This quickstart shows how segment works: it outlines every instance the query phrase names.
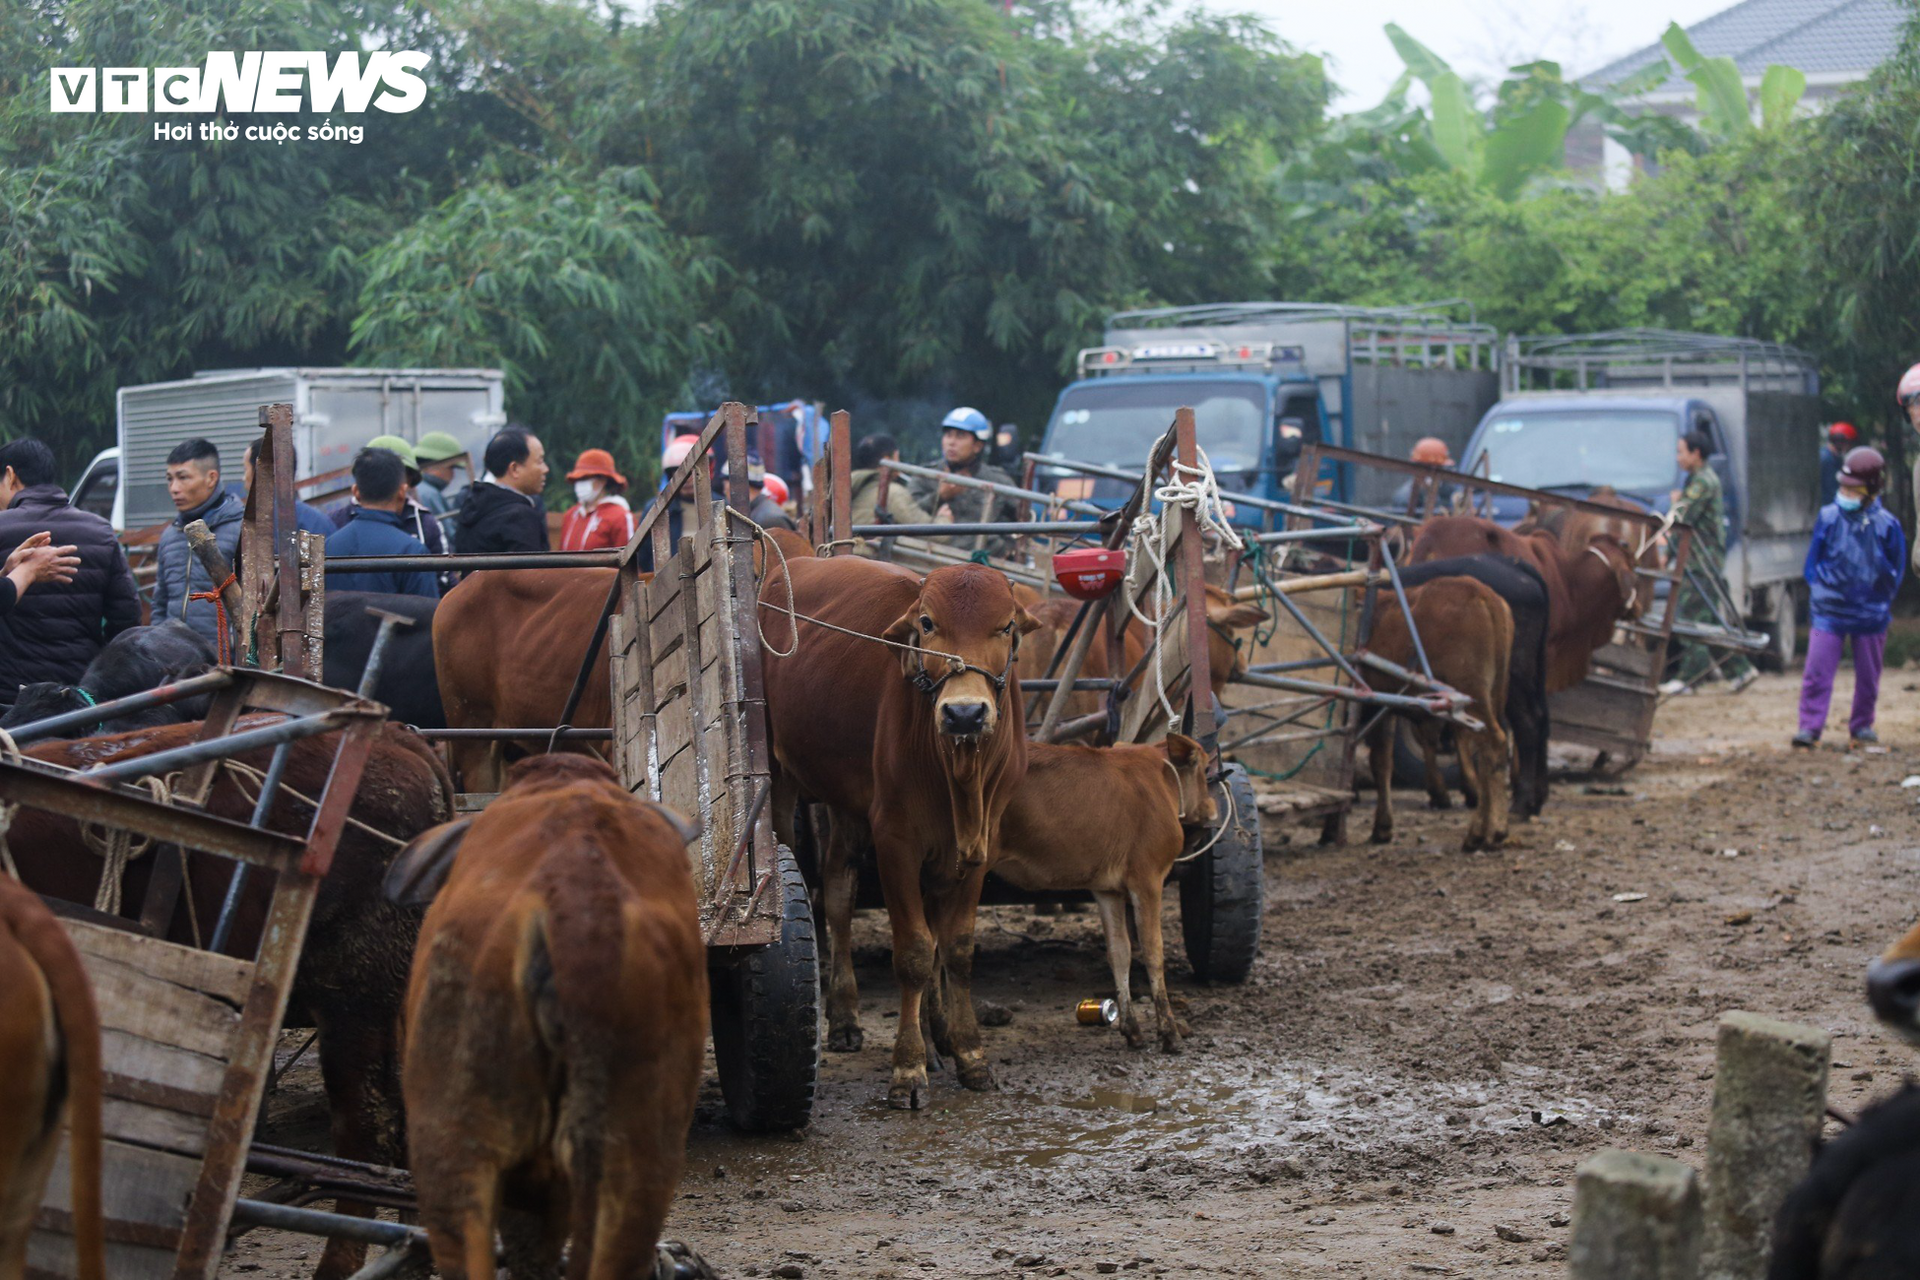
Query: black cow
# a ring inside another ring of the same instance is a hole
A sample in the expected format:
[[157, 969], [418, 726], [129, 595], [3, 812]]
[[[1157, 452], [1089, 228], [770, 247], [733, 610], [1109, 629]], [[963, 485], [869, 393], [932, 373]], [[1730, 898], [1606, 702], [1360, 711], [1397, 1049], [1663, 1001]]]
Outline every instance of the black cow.
[[[45, 682], [23, 685], [12, 708], [0, 721], [0, 727], [7, 729], [154, 689], [160, 685], [203, 673], [215, 665], [216, 655], [207, 639], [175, 618], [156, 625], [133, 627], [110, 639], [86, 668], [76, 686]], [[212, 695], [208, 694], [112, 718], [110, 722], [81, 729], [68, 736], [82, 736], [102, 732], [122, 732], [205, 719]]]
[[433, 620], [438, 601], [427, 597], [366, 592], [329, 590], [325, 599], [323, 683], [336, 688], [357, 690], [379, 628], [379, 620], [366, 612], [369, 606], [414, 619], [413, 625], [397, 627], [389, 641], [372, 697], [387, 706], [392, 719], [420, 728], [447, 728], [434, 662], [432, 638]]
[[[1478, 555], [1439, 560], [1399, 568], [1402, 583], [1410, 588], [1442, 576], [1467, 576], [1488, 585], [1506, 602], [1512, 614], [1514, 631], [1505, 714], [1513, 738], [1517, 763], [1512, 812], [1519, 820], [1537, 815], [1544, 806], [1548, 794], [1547, 755], [1550, 721], [1545, 685], [1548, 600], [1545, 584], [1536, 568], [1508, 556]], [[1438, 805], [1446, 804], [1446, 790], [1429, 752], [1428, 761], [1428, 789]], [[1384, 591], [1376, 608], [1398, 607]]]
[[1920, 1275], [1920, 1145], [1920, 1088], [1909, 1086], [1863, 1113], [1855, 1124], [1821, 1148], [1807, 1177], [1788, 1197], [1777, 1216], [1768, 1280], [1907, 1280]]

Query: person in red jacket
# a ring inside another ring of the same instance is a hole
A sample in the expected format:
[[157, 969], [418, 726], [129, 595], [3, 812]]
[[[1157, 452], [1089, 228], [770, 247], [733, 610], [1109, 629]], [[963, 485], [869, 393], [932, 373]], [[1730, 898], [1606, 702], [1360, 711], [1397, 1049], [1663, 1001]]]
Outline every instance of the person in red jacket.
[[623, 548], [633, 533], [633, 515], [623, 495], [627, 479], [616, 470], [611, 453], [602, 449], [589, 449], [582, 452], [567, 477], [572, 482], [577, 502], [563, 517], [560, 550], [565, 551]]

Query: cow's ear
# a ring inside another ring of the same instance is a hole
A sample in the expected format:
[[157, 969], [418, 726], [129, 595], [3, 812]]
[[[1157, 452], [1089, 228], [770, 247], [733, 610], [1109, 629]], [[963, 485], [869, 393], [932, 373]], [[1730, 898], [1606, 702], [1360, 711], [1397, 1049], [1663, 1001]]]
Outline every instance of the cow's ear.
[[1018, 634], [1024, 636], [1038, 630], [1043, 625], [1026, 608], [1016, 605], [1013, 621]]
[[1204, 749], [1199, 742], [1192, 738], [1178, 733], [1169, 733], [1165, 740], [1166, 753], [1170, 762], [1177, 766], [1187, 765], [1203, 754]]
[[411, 841], [392, 862], [383, 883], [383, 890], [389, 901], [402, 906], [418, 907], [429, 905], [445, 883], [456, 855], [471, 824], [471, 817], [432, 827]]
[[1223, 628], [1233, 630], [1252, 626], [1271, 619], [1268, 613], [1250, 602], [1237, 602], [1230, 605], [1209, 606], [1207, 613], [1210, 621]]
[[689, 817], [671, 806], [656, 803], [652, 806], [658, 815], [673, 827], [682, 844], [690, 844], [700, 837], [702, 829], [701, 821]]
[[895, 644], [906, 644], [912, 641], [917, 629], [916, 624], [921, 611], [917, 601], [882, 633], [882, 638]]

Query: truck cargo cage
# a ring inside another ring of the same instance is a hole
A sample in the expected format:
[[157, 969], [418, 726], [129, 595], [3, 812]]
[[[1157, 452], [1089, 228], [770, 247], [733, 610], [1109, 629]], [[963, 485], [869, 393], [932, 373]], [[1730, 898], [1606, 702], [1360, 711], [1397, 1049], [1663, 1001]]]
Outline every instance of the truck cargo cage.
[[1793, 347], [1753, 339], [1647, 328], [1635, 328], [1581, 335], [1508, 336], [1501, 365], [1503, 392], [1538, 390], [1630, 390], [1734, 385], [1755, 391], [1780, 391], [1814, 396], [1819, 394], [1818, 365], [1812, 356]]

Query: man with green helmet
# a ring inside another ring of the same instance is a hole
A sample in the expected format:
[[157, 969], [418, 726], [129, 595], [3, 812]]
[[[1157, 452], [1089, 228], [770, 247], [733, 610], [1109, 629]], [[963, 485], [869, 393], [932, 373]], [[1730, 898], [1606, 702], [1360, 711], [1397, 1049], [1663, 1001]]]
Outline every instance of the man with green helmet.
[[455, 437], [445, 431], [434, 431], [424, 434], [414, 446], [420, 479], [414, 489], [414, 496], [425, 509], [437, 517], [445, 517], [453, 508], [448, 492], [456, 470], [468, 467], [467, 452]]

